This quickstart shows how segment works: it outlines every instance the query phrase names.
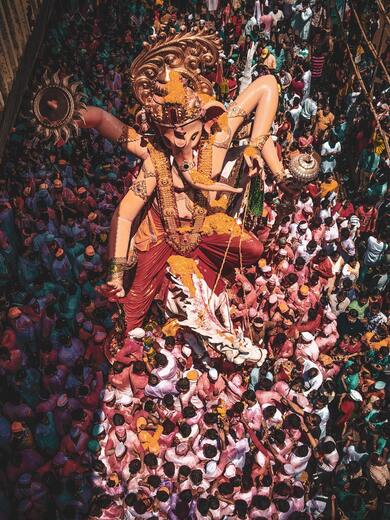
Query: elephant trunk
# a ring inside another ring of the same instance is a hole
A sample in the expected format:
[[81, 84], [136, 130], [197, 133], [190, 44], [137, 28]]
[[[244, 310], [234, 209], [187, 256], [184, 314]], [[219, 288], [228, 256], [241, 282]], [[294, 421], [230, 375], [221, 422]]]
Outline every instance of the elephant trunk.
[[211, 191], [233, 193], [240, 193], [244, 190], [241, 188], [235, 188], [224, 183], [220, 182], [203, 183], [201, 182], [194, 182], [189, 171], [181, 172], [188, 184], [197, 189], [203, 191]]

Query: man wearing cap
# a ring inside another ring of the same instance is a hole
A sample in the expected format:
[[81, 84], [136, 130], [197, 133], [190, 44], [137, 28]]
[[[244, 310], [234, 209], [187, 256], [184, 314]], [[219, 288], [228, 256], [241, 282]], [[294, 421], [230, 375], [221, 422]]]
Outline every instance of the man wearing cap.
[[305, 331], [301, 333], [300, 338], [297, 343], [296, 352], [296, 356], [301, 356], [305, 358], [308, 358], [315, 362], [318, 360], [319, 354], [319, 348], [317, 343], [313, 334]]
[[74, 270], [76, 266], [76, 258], [83, 253], [84, 249], [83, 244], [77, 241], [72, 237], [66, 236], [61, 246], [64, 250], [66, 254], [72, 265]]
[[290, 262], [294, 260], [295, 256], [295, 254], [291, 246], [287, 240], [288, 239], [284, 236], [280, 236], [279, 234], [280, 237], [275, 245], [271, 244], [270, 248], [269, 249], [270, 253], [275, 253], [280, 250], [282, 249], [286, 251], [287, 253], [286, 257], [289, 261]]
[[130, 331], [127, 338], [125, 339], [122, 347], [116, 355], [114, 359], [126, 365], [127, 365], [136, 360], [141, 360], [144, 353], [144, 339], [146, 335], [145, 330], [138, 326], [137, 328]]
[[199, 378], [197, 382], [197, 392], [200, 398], [205, 402], [209, 402], [211, 403], [217, 400], [220, 394], [224, 391], [225, 387], [225, 382], [222, 376], [218, 372], [215, 368], [210, 368], [208, 372], [204, 372]]
[[21, 308], [15, 306], [10, 308], [7, 315], [10, 324], [16, 335], [17, 342], [23, 345], [29, 345], [30, 349], [35, 351], [36, 339], [36, 334], [34, 324], [32, 320], [25, 314]]
[[338, 375], [340, 371], [340, 366], [334, 362], [333, 358], [329, 355], [325, 354], [320, 354], [319, 359], [320, 364], [320, 368], [323, 374], [324, 378], [324, 380], [329, 379], [331, 379]]
[[61, 283], [71, 282], [75, 280], [73, 269], [71, 264], [63, 248], [58, 248], [55, 253], [55, 257], [52, 263], [51, 268], [51, 272], [53, 279]]
[[55, 179], [53, 182], [53, 188], [51, 191], [54, 203], [59, 206], [73, 206], [76, 202], [76, 198], [72, 190], [68, 188], [63, 186], [61, 179]]
[[97, 206], [97, 202], [95, 200], [84, 186], [77, 188], [76, 193], [75, 209], [77, 210], [78, 214], [82, 215], [86, 217], [90, 211], [95, 210]]
[[12, 442], [15, 448], [19, 449], [19, 450], [23, 449], [32, 448], [34, 445], [34, 438], [32, 434], [31, 429], [23, 422], [15, 421], [11, 423]]
[[69, 400], [67, 394], [63, 394], [58, 397], [57, 401], [57, 405], [53, 412], [56, 429], [60, 437], [64, 436], [66, 432], [68, 432], [72, 424], [72, 411], [69, 404]]
[[46, 269], [51, 270], [52, 265], [55, 258], [55, 255], [58, 249], [63, 247], [64, 242], [61, 237], [57, 237], [51, 233], [47, 233], [45, 239], [42, 243], [39, 252], [41, 263]]
[[42, 182], [39, 186], [38, 190], [33, 197], [32, 204], [32, 208], [35, 215], [38, 215], [41, 209], [45, 209], [49, 208], [53, 206], [53, 200], [48, 190], [49, 186], [46, 182]]
[[4, 346], [0, 346], [0, 368], [7, 373], [16, 373], [22, 366], [25, 362], [25, 356], [22, 351], [22, 350], [16, 347], [12, 348], [8, 348]]
[[261, 51], [260, 58], [260, 63], [265, 66], [271, 71], [275, 70], [276, 66], [276, 61], [275, 57], [270, 51], [268, 48], [264, 47]]
[[76, 258], [76, 265], [80, 273], [83, 271], [95, 273], [99, 273], [103, 271], [102, 261], [101, 257], [96, 252], [92, 245], [87, 245], [84, 250], [84, 254], [80, 255]]
[[94, 242], [97, 236], [101, 233], [109, 233], [109, 226], [106, 226], [99, 224], [99, 216], [97, 212], [94, 211], [89, 213], [86, 219], [84, 219], [83, 226], [86, 231], [87, 231], [88, 235], [92, 240]]
[[307, 244], [312, 238], [312, 234], [306, 221], [301, 221], [298, 223], [292, 223], [290, 226], [290, 230], [289, 235], [292, 241], [292, 247], [296, 249], [300, 244], [303, 245]]
[[298, 312], [300, 316], [304, 316], [310, 308], [314, 308], [317, 304], [318, 300], [314, 293], [310, 291], [308, 285], [303, 285], [299, 287], [298, 293], [291, 293], [288, 300], [297, 312]]

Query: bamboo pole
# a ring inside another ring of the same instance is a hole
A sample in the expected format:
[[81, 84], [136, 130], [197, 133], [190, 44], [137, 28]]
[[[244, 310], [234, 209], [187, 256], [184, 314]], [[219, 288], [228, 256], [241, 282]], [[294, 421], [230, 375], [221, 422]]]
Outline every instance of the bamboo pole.
[[376, 2], [379, 8], [382, 13], [382, 14], [386, 20], [386, 22], [390, 27], [390, 19], [384, 6], [381, 0], [376, 0]]
[[[353, 13], [357, 22], [364, 39], [376, 61], [381, 67], [385, 75], [388, 82], [390, 83], [390, 76], [385, 65], [380, 57], [377, 52], [371, 41], [370, 42], [358, 15], [354, 7], [352, 1], [350, 5], [350, 6]], [[382, 30], [386, 28], [385, 27], [384, 24]]]
[[343, 23], [336, 8], [337, 15], [340, 21], [340, 27], [343, 37], [344, 42], [352, 65], [359, 82], [364, 93], [366, 97], [371, 111], [377, 124], [380, 133], [383, 139], [387, 154], [388, 157], [390, 157], [390, 147], [388, 138], [382, 127], [369, 93], [362, 78], [360, 71], [355, 63], [354, 58], [349, 46]]
[[385, 147], [389, 158], [390, 156], [390, 148], [388, 138], [381, 126], [380, 121], [377, 114], [374, 106], [371, 100], [370, 95], [366, 88], [360, 72], [357, 66], [354, 61], [352, 53], [348, 44], [345, 39], [346, 47], [352, 64], [356, 75], [361, 85], [362, 89], [366, 96], [372, 113], [375, 119], [384, 142]]
[[[375, 81], [377, 73], [378, 67], [378, 63], [377, 61], [375, 67], [374, 72], [372, 78], [372, 83], [370, 91], [370, 95], [372, 95], [374, 90], [375, 85]], [[382, 45], [385, 29], [385, 24], [383, 24], [381, 31], [380, 39], [379, 44], [379, 50], [380, 50]]]

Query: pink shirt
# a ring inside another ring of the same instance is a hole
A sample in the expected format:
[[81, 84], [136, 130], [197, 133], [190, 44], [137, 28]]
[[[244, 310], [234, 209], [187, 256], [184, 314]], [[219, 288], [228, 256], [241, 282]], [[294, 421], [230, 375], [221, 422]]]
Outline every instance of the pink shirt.
[[243, 416], [248, 423], [248, 424], [251, 428], [255, 430], [259, 430], [261, 426], [262, 412], [261, 408], [259, 403], [255, 403], [253, 406], [249, 407], [246, 408], [243, 413]]
[[188, 451], [187, 455], [176, 455], [175, 446], [166, 450], [165, 455], [165, 461], [172, 462], [176, 465], [186, 465], [192, 468], [198, 467], [197, 466], [199, 459], [192, 451]]

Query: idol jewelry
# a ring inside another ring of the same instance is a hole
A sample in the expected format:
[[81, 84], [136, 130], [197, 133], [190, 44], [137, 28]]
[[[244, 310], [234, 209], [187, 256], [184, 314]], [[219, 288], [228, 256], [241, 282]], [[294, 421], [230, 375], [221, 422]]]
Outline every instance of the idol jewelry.
[[148, 197], [147, 190], [146, 181], [143, 179], [139, 180], [136, 180], [132, 185], [130, 188], [130, 191], [133, 191], [134, 194], [139, 197], [146, 201]]
[[120, 136], [116, 141], [120, 144], [125, 144], [133, 142], [135, 142], [141, 139], [141, 136], [131, 127], [126, 126], [128, 125], [123, 125], [122, 130]]
[[229, 118], [232, 118], [241, 117], [245, 120], [248, 116], [248, 114], [238, 102], [234, 101], [233, 100], [228, 107], [227, 112]]
[[256, 136], [257, 137], [252, 137], [249, 142], [249, 146], [252, 146], [256, 148], [261, 152], [265, 144], [269, 138], [271, 134], [269, 132], [268, 134]]

